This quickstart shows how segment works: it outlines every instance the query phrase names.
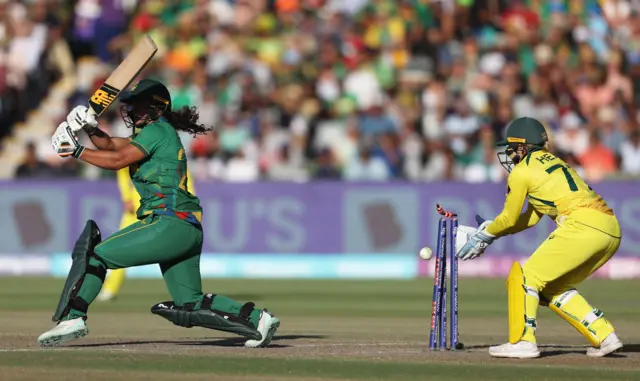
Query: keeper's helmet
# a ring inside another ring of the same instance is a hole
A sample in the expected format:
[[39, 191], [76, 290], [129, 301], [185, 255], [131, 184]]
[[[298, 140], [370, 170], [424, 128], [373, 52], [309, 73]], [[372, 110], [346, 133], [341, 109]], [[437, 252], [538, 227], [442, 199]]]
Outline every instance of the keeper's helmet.
[[537, 150], [548, 149], [548, 138], [547, 133], [544, 127], [538, 120], [527, 117], [514, 119], [507, 127], [506, 135], [504, 140], [497, 142], [496, 146], [505, 147], [505, 150], [497, 154], [499, 162], [509, 173], [513, 168], [516, 165], [529, 154]]
[[120, 97], [120, 101], [124, 103], [121, 107], [121, 114], [126, 126], [136, 129], [140, 129], [159, 118], [163, 114], [171, 110], [171, 96], [166, 86], [159, 82], [151, 79], [143, 79], [136, 83]]

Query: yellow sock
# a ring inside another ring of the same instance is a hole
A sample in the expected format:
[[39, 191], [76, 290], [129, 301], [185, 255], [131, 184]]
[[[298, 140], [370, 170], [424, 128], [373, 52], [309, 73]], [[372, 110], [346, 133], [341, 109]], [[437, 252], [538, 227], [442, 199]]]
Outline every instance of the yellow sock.
[[555, 296], [550, 304], [554, 309], [558, 309], [558, 314], [570, 323], [593, 344], [600, 343], [609, 335], [614, 332], [614, 328], [608, 320], [606, 319], [601, 311], [591, 306], [582, 295], [579, 294], [577, 290], [570, 290], [562, 294]]
[[535, 331], [537, 327], [537, 311], [539, 303], [539, 296], [537, 292], [532, 288], [525, 285], [524, 287], [526, 291], [525, 298], [525, 331], [523, 336], [521, 340], [536, 343]]
[[110, 270], [107, 276], [103, 285], [103, 290], [110, 292], [114, 296], [118, 294], [120, 290], [125, 279], [125, 269], [117, 269], [115, 270]]

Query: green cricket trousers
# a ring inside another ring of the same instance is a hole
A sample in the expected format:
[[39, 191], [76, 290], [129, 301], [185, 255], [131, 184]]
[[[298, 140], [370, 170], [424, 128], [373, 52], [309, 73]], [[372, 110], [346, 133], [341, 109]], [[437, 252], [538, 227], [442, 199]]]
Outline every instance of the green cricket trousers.
[[[193, 303], [195, 309], [199, 309], [203, 298], [200, 268], [200, 258], [203, 242], [203, 233], [201, 228], [173, 216], [161, 215], [151, 215], [115, 233], [95, 247], [96, 256], [92, 256], [89, 263], [93, 266], [99, 266], [108, 269], [118, 269], [158, 263], [167, 287], [176, 306], [182, 306], [188, 303]], [[99, 293], [103, 282], [99, 277], [87, 273], [77, 295], [91, 305]], [[211, 308], [226, 313], [237, 315], [244, 304], [223, 295], [216, 295]], [[256, 328], [262, 311], [255, 308], [250, 315], [250, 321]], [[84, 317], [87, 313], [71, 308], [68, 318]]]

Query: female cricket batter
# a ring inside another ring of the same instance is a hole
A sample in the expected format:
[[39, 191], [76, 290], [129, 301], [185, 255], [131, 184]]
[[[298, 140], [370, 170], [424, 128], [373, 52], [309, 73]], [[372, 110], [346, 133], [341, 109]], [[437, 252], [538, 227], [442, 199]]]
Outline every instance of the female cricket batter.
[[[88, 308], [100, 291], [107, 270], [158, 263], [173, 301], [158, 303], [150, 311], [184, 327], [198, 326], [235, 333], [249, 338], [245, 347], [263, 347], [269, 345], [279, 325], [279, 320], [266, 310], [255, 309], [253, 303], [240, 303], [223, 295], [209, 294], [203, 295], [201, 288], [200, 257], [203, 241], [201, 222], [202, 211], [199, 199], [187, 191], [187, 161], [177, 130], [186, 131], [195, 135], [207, 132], [207, 128], [198, 123], [197, 109], [186, 107], [178, 111], [171, 111], [170, 95], [165, 85], [147, 78], [137, 83], [121, 99], [124, 104], [121, 110], [125, 123], [139, 132], [130, 138], [112, 138], [98, 128], [95, 116], [82, 106], [75, 108], [58, 128], [52, 140], [53, 148], [63, 157], [71, 156], [104, 169], [114, 170], [129, 167], [132, 180], [141, 199], [137, 214], [139, 221], [123, 229], [101, 242], [100, 232], [94, 221], [89, 220], [73, 249], [71, 268], [53, 319], [58, 324], [37, 339], [44, 346], [51, 346], [82, 337], [88, 333], [86, 322]], [[78, 143], [74, 131], [85, 130], [98, 150], [87, 149]]]
[[[136, 190], [131, 178], [129, 166], [117, 171], [117, 181], [123, 204], [123, 213], [120, 224], [121, 230], [138, 221], [136, 212], [140, 205], [140, 196]], [[102, 288], [97, 298], [100, 301], [111, 301], [119, 294], [125, 279], [126, 273], [124, 268], [109, 270]], [[190, 194], [196, 195], [195, 189], [193, 183], [193, 178], [187, 169], [187, 190]]]
[[[623, 347], [613, 327], [600, 310], [592, 307], [576, 289], [577, 285], [608, 261], [618, 249], [621, 239], [621, 229], [612, 209], [566, 163], [549, 152], [547, 135], [541, 123], [533, 118], [518, 118], [507, 127], [506, 139], [497, 145], [506, 147], [505, 151], [498, 154], [501, 164], [510, 172], [504, 209], [493, 221], [485, 221], [456, 255], [463, 260], [474, 259], [483, 253], [486, 247], [499, 237], [520, 232], [537, 224], [543, 215], [548, 215], [556, 222], [557, 228], [538, 248], [522, 267], [516, 261], [507, 280], [509, 319], [509, 343], [489, 348], [492, 357], [533, 358], [540, 356], [535, 337], [537, 309], [539, 305], [547, 306], [576, 328], [593, 346], [587, 350], [587, 356], [598, 357], [607, 355]], [[521, 214], [525, 200], [529, 207]]]

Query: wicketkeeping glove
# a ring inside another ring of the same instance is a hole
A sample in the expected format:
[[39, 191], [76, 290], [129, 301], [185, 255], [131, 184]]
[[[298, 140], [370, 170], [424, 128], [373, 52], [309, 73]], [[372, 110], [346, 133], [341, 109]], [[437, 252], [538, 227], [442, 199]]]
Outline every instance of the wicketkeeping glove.
[[56, 130], [52, 138], [52, 145], [54, 150], [59, 156], [64, 157], [72, 156], [79, 158], [84, 150], [85, 147], [79, 144], [77, 137], [67, 122], [62, 122]]
[[496, 239], [496, 237], [486, 232], [486, 228], [493, 220], [485, 220], [479, 227], [474, 234], [470, 236], [466, 244], [458, 251], [457, 256], [464, 261], [474, 259], [483, 254], [485, 249]]

